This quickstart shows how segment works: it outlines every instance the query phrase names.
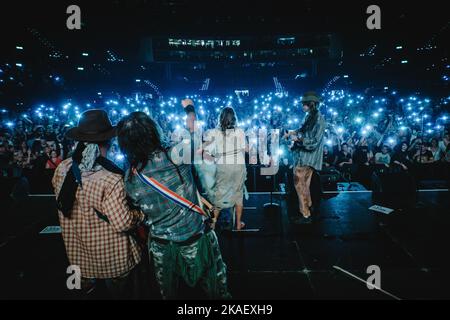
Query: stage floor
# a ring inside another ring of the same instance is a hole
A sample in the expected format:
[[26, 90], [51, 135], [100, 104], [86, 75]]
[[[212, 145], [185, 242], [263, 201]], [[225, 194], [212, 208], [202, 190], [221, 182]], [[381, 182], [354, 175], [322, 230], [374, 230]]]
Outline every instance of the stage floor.
[[[447, 289], [450, 284], [448, 245], [450, 232], [449, 192], [444, 190], [419, 192], [419, 205], [415, 208], [386, 215], [368, 210], [372, 203], [372, 193], [366, 192], [326, 193], [321, 205], [315, 225], [299, 226], [290, 224], [288, 216], [294, 214], [284, 195], [276, 194], [272, 200], [280, 204], [280, 211], [268, 212], [263, 209], [263, 204], [271, 200], [269, 194], [251, 194], [245, 205], [245, 220], [250, 231], [219, 234], [224, 259], [228, 266], [230, 291], [235, 299], [449, 299], [450, 295]], [[71, 299], [75, 296], [65, 288], [67, 262], [61, 236], [57, 234], [43, 235], [38, 234], [44, 227], [57, 224], [52, 197], [32, 197], [3, 214], [0, 229], [0, 299], [21, 298], [50, 298]], [[385, 291], [369, 290], [364, 282], [370, 275], [365, 272], [370, 265], [379, 265], [381, 272], [381, 288]]]

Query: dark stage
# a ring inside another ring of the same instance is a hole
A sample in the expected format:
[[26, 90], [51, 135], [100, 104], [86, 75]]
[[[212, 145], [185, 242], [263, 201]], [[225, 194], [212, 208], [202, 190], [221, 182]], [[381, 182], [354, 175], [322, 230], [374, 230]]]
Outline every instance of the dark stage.
[[[372, 193], [365, 192], [325, 193], [315, 225], [309, 226], [297, 226], [289, 223], [287, 202], [283, 194], [274, 194], [274, 201], [281, 204], [281, 212], [265, 212], [262, 205], [271, 199], [268, 193], [251, 194], [244, 213], [248, 231], [221, 234], [220, 239], [223, 255], [229, 270], [229, 287], [235, 299], [439, 299], [450, 298], [447, 288], [450, 284], [448, 249], [450, 224], [448, 190], [424, 190], [419, 193], [418, 205], [414, 208], [385, 215], [368, 210], [372, 203]], [[2, 213], [0, 227], [0, 299], [24, 298], [29, 299], [72, 299], [77, 297], [65, 288], [67, 263], [63, 243], [59, 234], [42, 235], [38, 234], [44, 227], [57, 224], [53, 198], [48, 196], [33, 196]], [[353, 275], [365, 280], [370, 276], [365, 272], [369, 265], [378, 265], [381, 270], [381, 287], [385, 292], [367, 289], [366, 284], [356, 279]]]

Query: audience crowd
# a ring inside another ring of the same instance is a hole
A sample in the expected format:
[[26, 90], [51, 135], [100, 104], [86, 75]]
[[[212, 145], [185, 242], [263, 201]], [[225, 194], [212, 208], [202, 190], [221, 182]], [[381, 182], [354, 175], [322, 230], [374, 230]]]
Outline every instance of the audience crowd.
[[[376, 95], [358, 94], [343, 90], [324, 91], [321, 109], [327, 120], [326, 140], [323, 173], [337, 173], [341, 181], [357, 181], [370, 188], [370, 180], [373, 172], [407, 172], [417, 180], [448, 180], [448, 165], [450, 161], [449, 133], [447, 119], [447, 105], [450, 97], [430, 99], [413, 96], [399, 98], [396, 92], [384, 92]], [[97, 108], [105, 109], [115, 123], [132, 111], [140, 110], [147, 113], [155, 119], [169, 139], [174, 131], [183, 127], [186, 116], [179, 106], [180, 98], [155, 98], [149, 95], [122, 96], [117, 94], [109, 100], [100, 97], [84, 103], [71, 100], [61, 106], [38, 106], [21, 113], [1, 109], [0, 140], [0, 167], [2, 179], [21, 179], [33, 194], [51, 192], [50, 181], [54, 171], [61, 161], [69, 156], [74, 146], [74, 142], [65, 138], [65, 132], [76, 123], [81, 113], [86, 109]], [[196, 104], [199, 121], [204, 131], [216, 127], [219, 111], [226, 106], [233, 106], [237, 114], [239, 126], [248, 131], [258, 129], [278, 129], [282, 132], [300, 127], [303, 115], [298, 97], [285, 93], [271, 93], [250, 97], [242, 94], [218, 97], [193, 95], [188, 97], [193, 99]], [[280, 139], [281, 166], [287, 168], [292, 166], [288, 141]], [[124, 158], [115, 142], [108, 157], [123, 167]]]

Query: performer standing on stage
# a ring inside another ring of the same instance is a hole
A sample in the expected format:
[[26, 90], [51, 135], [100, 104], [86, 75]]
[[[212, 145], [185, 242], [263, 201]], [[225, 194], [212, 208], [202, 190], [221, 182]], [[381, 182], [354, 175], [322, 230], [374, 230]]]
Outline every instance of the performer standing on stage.
[[218, 210], [234, 208], [236, 213], [236, 230], [240, 230], [244, 228], [245, 224], [242, 220], [244, 206], [243, 205], [245, 190], [245, 183], [247, 175], [245, 160], [246, 145], [245, 141], [245, 133], [242, 129], [238, 127], [238, 122], [235, 110], [231, 107], [224, 107], [219, 116], [217, 127], [211, 131], [212, 144], [208, 146], [212, 148], [212, 155], [216, 160], [217, 168], [215, 176], [215, 182], [213, 195], [210, 200]]
[[[203, 143], [203, 132], [199, 125], [193, 101], [190, 99], [183, 99], [181, 104], [186, 114], [186, 128], [190, 134], [190, 147], [193, 178], [198, 189], [208, 200], [212, 199], [215, 185], [216, 165], [213, 158], [209, 155], [213, 146]], [[200, 162], [196, 164], [195, 157], [196, 153], [201, 152]], [[196, 147], [201, 150], [195, 150]], [[212, 139], [208, 139], [209, 142]]]
[[135, 204], [140, 207], [147, 217], [147, 223], [150, 228], [148, 247], [154, 266], [156, 279], [163, 299], [170, 299], [177, 298], [179, 282], [181, 278], [188, 286], [193, 287], [200, 283], [209, 298], [216, 299], [230, 298], [227, 286], [226, 266], [223, 261], [215, 232], [207, 228], [205, 217], [199, 205], [200, 199], [193, 178], [190, 164], [175, 164], [172, 158], [172, 148], [164, 141], [157, 123], [143, 112], [134, 112], [121, 120], [118, 125], [118, 142], [130, 165], [125, 178], [127, 192]]
[[77, 127], [71, 128], [65, 135], [69, 138], [79, 141], [71, 158], [65, 160], [57, 167], [52, 181], [56, 196], [62, 235], [70, 264], [79, 267], [81, 272], [81, 287], [86, 292], [91, 291], [99, 280], [103, 281], [111, 298], [124, 299], [139, 298], [138, 283], [138, 278], [141, 271], [138, 267], [141, 261], [141, 250], [136, 240], [128, 233], [138, 224], [144, 220], [144, 216], [139, 210], [131, 209], [127, 203], [122, 171], [106, 158], [107, 152], [110, 146], [110, 141], [116, 134], [116, 130], [111, 124], [106, 112], [102, 110], [88, 110], [82, 114]]
[[312, 201], [310, 191], [310, 185], [312, 176], [315, 170], [321, 170], [323, 161], [324, 134], [326, 126], [326, 122], [319, 110], [320, 98], [315, 92], [308, 92], [303, 95], [302, 99], [303, 111], [307, 114], [303, 124], [300, 129], [288, 132], [285, 137], [291, 136], [294, 143], [292, 150], [294, 159], [294, 183], [299, 201], [299, 207], [301, 216], [292, 222], [302, 224], [312, 223], [311, 213]]

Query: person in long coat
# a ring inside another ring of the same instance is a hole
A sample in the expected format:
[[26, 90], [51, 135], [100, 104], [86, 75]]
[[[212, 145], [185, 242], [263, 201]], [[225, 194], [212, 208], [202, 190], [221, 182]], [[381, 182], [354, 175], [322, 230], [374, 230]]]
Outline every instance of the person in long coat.
[[312, 201], [310, 191], [311, 178], [315, 170], [321, 170], [323, 162], [324, 134], [326, 126], [326, 122], [323, 115], [320, 113], [319, 109], [321, 98], [314, 92], [308, 92], [303, 95], [302, 100], [303, 111], [307, 114], [303, 123], [300, 129], [294, 130], [287, 133], [285, 137], [290, 136], [294, 142], [293, 152], [294, 164], [294, 184], [298, 196], [300, 215], [294, 222], [303, 224], [304, 223], [312, 223], [311, 214]]

